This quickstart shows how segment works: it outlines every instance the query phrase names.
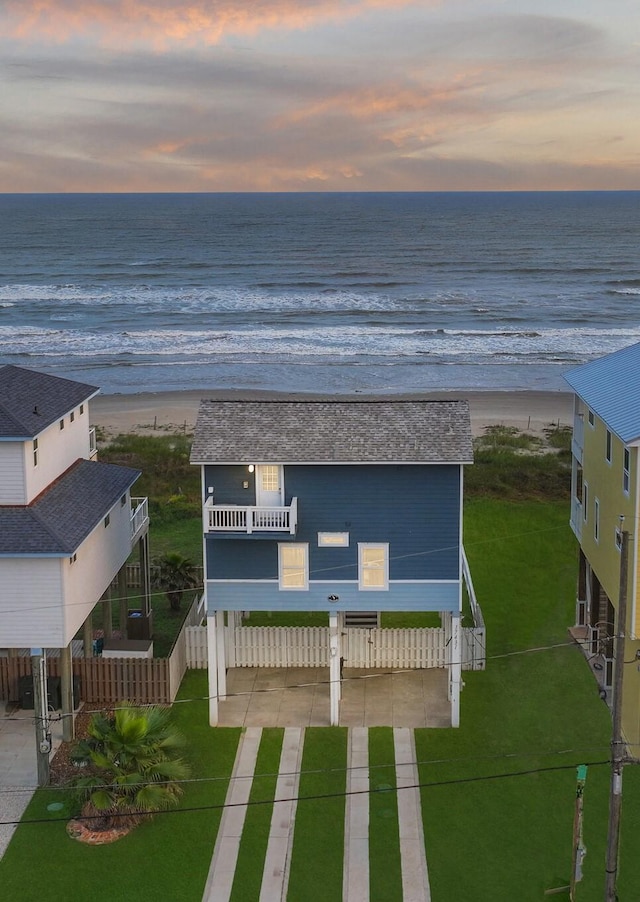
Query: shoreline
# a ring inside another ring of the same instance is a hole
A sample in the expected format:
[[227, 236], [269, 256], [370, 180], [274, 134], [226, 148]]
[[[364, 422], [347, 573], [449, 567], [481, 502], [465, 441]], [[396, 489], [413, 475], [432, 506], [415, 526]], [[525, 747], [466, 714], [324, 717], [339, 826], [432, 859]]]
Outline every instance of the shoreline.
[[271, 401], [332, 399], [349, 401], [377, 399], [386, 400], [469, 400], [473, 436], [482, 435], [487, 426], [504, 425], [540, 436], [549, 425], [573, 425], [573, 396], [571, 392], [533, 390], [529, 391], [433, 391], [375, 395], [370, 393], [338, 395], [233, 389], [189, 390], [180, 391], [145, 392], [137, 394], [99, 394], [90, 401], [91, 424], [97, 426], [109, 436], [130, 432], [145, 434], [182, 432], [191, 433], [194, 428], [200, 401], [204, 399], [231, 400], [260, 400]]

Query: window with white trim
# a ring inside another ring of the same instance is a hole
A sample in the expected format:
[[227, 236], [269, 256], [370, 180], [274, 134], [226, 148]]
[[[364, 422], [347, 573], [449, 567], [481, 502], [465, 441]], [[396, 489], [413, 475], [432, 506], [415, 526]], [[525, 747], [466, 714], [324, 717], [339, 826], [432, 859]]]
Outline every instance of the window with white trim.
[[389, 543], [358, 543], [358, 562], [359, 590], [388, 590], [389, 582]]
[[588, 501], [589, 499], [588, 484], [585, 480], [583, 483], [583, 517], [585, 524], [588, 519]]
[[33, 441], [33, 463], [34, 467], [38, 467], [38, 440], [36, 437]]
[[309, 575], [308, 554], [308, 543], [279, 543], [279, 590], [308, 590]]
[[628, 495], [630, 490], [630, 449], [625, 447], [623, 451], [623, 492]]
[[612, 458], [612, 434], [610, 430], [606, 430], [606, 461], [611, 464]]
[[589, 426], [593, 428], [595, 425], [595, 416], [593, 411], [592, 410], [588, 410], [588, 422]]
[[597, 543], [599, 540], [600, 516], [600, 507], [599, 500], [596, 498], [594, 501], [594, 538]]

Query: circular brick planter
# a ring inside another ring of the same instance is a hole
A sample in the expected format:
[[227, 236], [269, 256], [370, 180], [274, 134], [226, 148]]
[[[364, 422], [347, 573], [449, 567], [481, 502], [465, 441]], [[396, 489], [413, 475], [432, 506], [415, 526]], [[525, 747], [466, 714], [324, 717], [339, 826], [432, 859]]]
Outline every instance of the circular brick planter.
[[125, 836], [129, 833], [132, 827], [128, 826], [121, 826], [115, 827], [105, 830], [93, 830], [84, 822], [73, 819], [68, 822], [66, 829], [68, 834], [71, 838], [89, 845], [99, 845], [112, 843]]

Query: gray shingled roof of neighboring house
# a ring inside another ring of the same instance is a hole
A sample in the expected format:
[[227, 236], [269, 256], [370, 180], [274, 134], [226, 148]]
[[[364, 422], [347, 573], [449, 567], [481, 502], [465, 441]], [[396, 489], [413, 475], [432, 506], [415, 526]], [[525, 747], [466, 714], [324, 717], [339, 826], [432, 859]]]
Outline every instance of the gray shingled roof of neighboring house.
[[57, 420], [61, 419], [67, 413], [92, 397], [99, 391], [97, 387], [64, 378], [58, 377], [11, 365], [0, 366], [0, 438], [22, 440], [31, 439]]
[[473, 452], [468, 401], [375, 400], [363, 401], [310, 400], [298, 401], [203, 401], [199, 410], [191, 456], [192, 463], [275, 463], [336, 462], [381, 463], [404, 462], [445, 463], [472, 463]]
[[131, 468], [84, 460], [78, 461], [31, 504], [27, 506], [0, 506], [0, 556], [71, 555], [140, 476], [140, 472]]

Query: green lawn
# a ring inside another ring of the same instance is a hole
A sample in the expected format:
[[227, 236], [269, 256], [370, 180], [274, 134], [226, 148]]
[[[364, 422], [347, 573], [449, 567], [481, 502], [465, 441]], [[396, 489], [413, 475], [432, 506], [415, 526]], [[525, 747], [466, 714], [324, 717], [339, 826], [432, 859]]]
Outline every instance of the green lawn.
[[[194, 777], [212, 778], [207, 781], [188, 784], [179, 810], [159, 814], [113, 845], [91, 847], [69, 839], [65, 831], [65, 820], [53, 820], [46, 807], [54, 799], [60, 799], [60, 791], [50, 790], [38, 792], [25, 813], [24, 821], [46, 819], [40, 823], [24, 823], [17, 831], [0, 865], [1, 898], [18, 902], [61, 902], [93, 902], [101, 897], [113, 902], [148, 902], [152, 900], [200, 900], [206, 879], [230, 775], [235, 757], [240, 731], [236, 729], [211, 730], [208, 725], [206, 700], [175, 705], [175, 719], [189, 740], [189, 757]], [[206, 673], [193, 671], [185, 677], [181, 692], [184, 699], [206, 695]], [[73, 804], [65, 793], [68, 813]]]
[[[587, 848], [583, 882], [578, 885], [576, 902], [595, 902], [603, 897], [609, 773], [608, 760], [611, 719], [579, 650], [567, 643], [567, 626], [573, 622], [577, 548], [567, 525], [567, 504], [474, 499], [466, 506], [465, 545], [487, 626], [488, 656], [486, 672], [465, 673], [459, 730], [416, 730], [426, 848], [434, 902], [526, 902], [543, 899], [545, 890], [569, 883], [577, 763], [590, 763], [585, 795], [584, 835]], [[161, 815], [112, 847], [87, 848], [66, 838], [63, 821], [21, 825], [0, 867], [0, 886], [8, 900], [91, 900], [102, 893], [111, 900], [200, 899], [220, 817], [219, 809]], [[332, 798], [301, 801], [297, 808], [289, 900], [339, 902], [342, 888], [346, 730], [318, 727], [307, 731], [300, 796], [338, 794]], [[175, 706], [176, 716], [188, 737], [196, 775], [221, 776], [222, 781], [189, 785], [182, 807], [222, 804], [239, 736], [238, 730], [209, 729], [205, 700]], [[400, 899], [394, 789], [371, 798], [371, 871], [374, 896], [386, 900]], [[636, 900], [640, 883], [640, 768], [625, 768], [619, 899]], [[241, 850], [242, 882], [234, 886], [234, 899], [254, 899], [259, 885], [271, 805], [250, 808]], [[274, 775], [281, 740], [279, 731], [267, 730], [259, 754], [259, 773]], [[389, 729], [370, 732], [371, 764], [386, 764], [393, 760]], [[206, 672], [188, 673], [181, 690], [185, 699], [206, 696]], [[24, 819], [49, 818], [50, 791], [37, 794]], [[272, 798], [275, 778], [267, 775], [252, 790], [252, 799]], [[393, 788], [393, 771], [374, 770], [370, 786], [381, 780]]]
[[369, 815], [370, 895], [371, 902], [402, 902], [402, 882], [400, 858], [399, 832], [394, 745], [392, 728], [381, 727], [369, 729], [369, 773], [371, 794]]

